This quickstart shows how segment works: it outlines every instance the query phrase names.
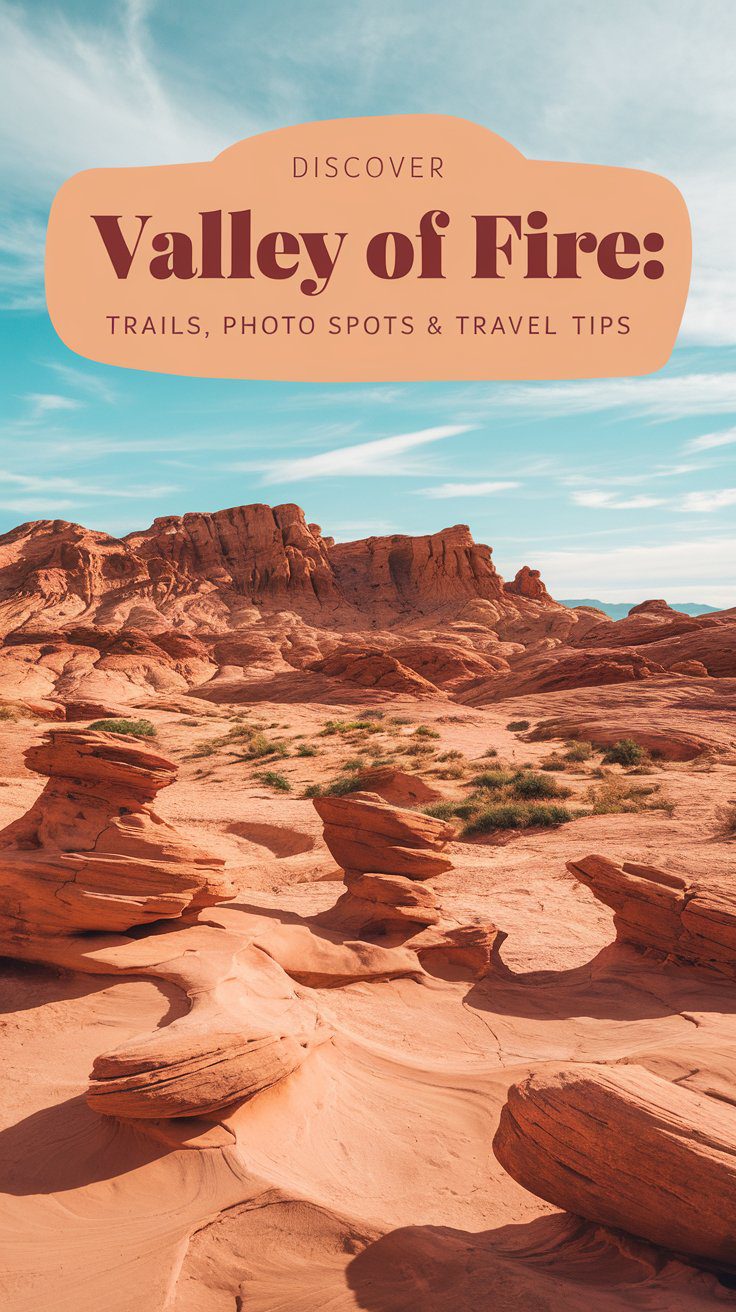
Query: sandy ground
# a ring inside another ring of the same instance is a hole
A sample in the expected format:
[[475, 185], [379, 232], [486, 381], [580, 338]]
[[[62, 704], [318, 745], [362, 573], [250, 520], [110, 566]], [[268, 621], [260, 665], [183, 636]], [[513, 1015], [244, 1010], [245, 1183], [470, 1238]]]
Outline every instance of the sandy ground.
[[[492, 1154], [491, 1143], [508, 1084], [550, 1060], [653, 1063], [663, 1054], [732, 1044], [736, 1035], [734, 987], [697, 970], [660, 962], [614, 943], [612, 914], [566, 872], [565, 861], [592, 852], [650, 862], [690, 875], [727, 872], [733, 865], [734, 841], [719, 833], [718, 809], [734, 795], [733, 739], [724, 708], [692, 713], [718, 749], [691, 762], [656, 762], [644, 779], [658, 787], [666, 806], [631, 814], [587, 815], [562, 826], [451, 844], [454, 868], [434, 883], [451, 914], [491, 920], [509, 935], [501, 952], [508, 974], [475, 982], [428, 976], [297, 991], [313, 998], [331, 1035], [291, 1077], [210, 1121], [136, 1125], [94, 1115], [83, 1099], [95, 1055], [184, 1013], [178, 990], [143, 977], [116, 981], [8, 961], [0, 965], [3, 1076], [0, 1100], [0, 1261], [7, 1312], [51, 1307], [60, 1312], [348, 1312], [528, 1312], [708, 1309], [736, 1304], [729, 1282], [639, 1242], [558, 1212], [510, 1180]], [[233, 903], [201, 914], [213, 924], [303, 927], [343, 891], [306, 788], [340, 776], [349, 760], [395, 759], [421, 773], [444, 798], [460, 799], [491, 749], [512, 766], [538, 766], [559, 743], [532, 741], [506, 727], [521, 709], [513, 703], [482, 709], [392, 699], [376, 732], [321, 733], [328, 721], [355, 722], [356, 707], [260, 704], [245, 713], [290, 752], [275, 764], [238, 760], [230, 744], [214, 746], [236, 726], [244, 708], [193, 704], [192, 712], [146, 711], [157, 727], [157, 748], [180, 764], [180, 777], [155, 803], [162, 817], [225, 861], [238, 891]], [[0, 722], [0, 824], [22, 815], [43, 783], [23, 768], [23, 751], [45, 731], [42, 721]], [[571, 694], [554, 694], [525, 703], [530, 722], [569, 712]], [[562, 775], [576, 805], [595, 784], [596, 759]], [[420, 723], [439, 733], [426, 756], [402, 756]], [[642, 709], [642, 689], [630, 688], [630, 714], [677, 718], [656, 700]], [[437, 755], [461, 751], [465, 774], [451, 779]], [[291, 790], [277, 791], [262, 779], [267, 767], [283, 774]], [[617, 714], [627, 710], [626, 689], [614, 689]], [[315, 756], [296, 756], [300, 744], [318, 749]]]

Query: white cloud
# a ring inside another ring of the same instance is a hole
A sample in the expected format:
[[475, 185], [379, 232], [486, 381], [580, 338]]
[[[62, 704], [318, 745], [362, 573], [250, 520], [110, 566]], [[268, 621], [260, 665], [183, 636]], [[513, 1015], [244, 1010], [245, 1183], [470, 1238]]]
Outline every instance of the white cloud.
[[32, 421], [43, 419], [47, 414], [63, 411], [72, 411], [80, 408], [82, 402], [64, 395], [45, 393], [29, 393], [24, 398], [29, 407], [29, 417]]
[[736, 372], [677, 374], [666, 374], [644, 378], [629, 378], [553, 383], [513, 385], [478, 393], [476, 398], [467, 398], [469, 406], [475, 405], [486, 413], [511, 409], [554, 416], [592, 413], [610, 410], [621, 410], [638, 415], [664, 419], [678, 418], [690, 415], [736, 412]]
[[682, 601], [692, 600], [725, 607], [736, 605], [736, 537], [700, 538], [696, 540], [650, 545], [629, 545], [601, 550], [584, 549], [535, 552], [534, 565], [540, 569], [548, 589], [557, 597], [588, 596], [616, 600], [669, 596]]
[[143, 484], [130, 487], [119, 485], [108, 486], [96, 484], [88, 484], [76, 479], [62, 476], [53, 476], [20, 474], [0, 468], [0, 481], [18, 487], [21, 495], [45, 497], [50, 493], [62, 492], [78, 498], [101, 497], [131, 499], [154, 499], [179, 490], [176, 486]]
[[459, 497], [465, 498], [492, 495], [521, 486], [518, 481], [481, 481], [474, 483], [445, 483], [432, 487], [427, 487], [416, 490], [418, 494], [433, 499], [447, 499]]
[[264, 464], [241, 464], [234, 466], [235, 470], [260, 470], [265, 484], [308, 480], [327, 477], [407, 476], [427, 471], [420, 460], [407, 454], [417, 448], [470, 431], [470, 426], [453, 424], [435, 427], [326, 451], [312, 456], [280, 459]]
[[736, 488], [725, 488], [727, 489], [698, 491], [687, 494], [681, 505], [681, 510], [704, 513], [711, 513], [720, 509], [736, 504]]
[[736, 428], [732, 428], [722, 431], [703, 435], [693, 439], [685, 444], [684, 450], [692, 452], [709, 450], [736, 444]]
[[113, 404], [117, 398], [117, 394], [111, 386], [103, 379], [81, 367], [78, 368], [54, 361], [47, 361], [44, 366], [51, 370], [65, 385], [90, 396], [107, 404]]
[[596, 490], [575, 492], [572, 495], [572, 500], [575, 504], [585, 507], [612, 510], [634, 510], [645, 509], [665, 504], [664, 499], [643, 495], [636, 496], [629, 498], [616, 498], [615, 494]]

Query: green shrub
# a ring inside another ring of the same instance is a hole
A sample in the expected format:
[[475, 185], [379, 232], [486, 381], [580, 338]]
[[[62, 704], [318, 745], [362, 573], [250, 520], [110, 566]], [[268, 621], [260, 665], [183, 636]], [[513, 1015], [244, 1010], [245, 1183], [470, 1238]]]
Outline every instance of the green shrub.
[[531, 723], [527, 720], [516, 720], [508, 723], [506, 727], [508, 731], [515, 732], [523, 731], [529, 729]]
[[483, 754], [484, 758], [497, 758], [498, 754], [497, 750], [493, 748], [488, 748]]
[[603, 761], [608, 764], [619, 764], [623, 766], [633, 766], [641, 764], [647, 754], [644, 748], [632, 738], [625, 738], [618, 741], [606, 751], [603, 757]]
[[305, 788], [302, 794], [302, 798], [309, 799], [319, 797], [323, 795], [323, 789], [321, 785], [317, 784], [312, 784]]
[[423, 812], [429, 816], [443, 820], [449, 820], [455, 816], [455, 804], [450, 801], [439, 801], [423, 807]]
[[574, 819], [573, 814], [566, 808], [558, 805], [552, 806], [541, 804], [527, 805], [523, 803], [501, 802], [486, 807], [475, 814], [464, 828], [463, 833], [468, 836], [489, 833], [499, 829], [521, 829], [535, 826], [554, 827]]
[[441, 735], [436, 730], [424, 725], [418, 725], [414, 731], [414, 735], [419, 737], [435, 739], [439, 739]]
[[472, 777], [471, 783], [477, 787], [496, 791], [512, 783], [516, 777], [513, 773], [499, 769], [482, 772]]
[[317, 753], [317, 748], [311, 745], [305, 744], [301, 744], [297, 750], [297, 756], [302, 757], [314, 757]]
[[586, 740], [570, 740], [565, 745], [565, 759], [571, 762], [583, 762], [589, 759], [593, 754], [593, 747], [592, 743]]
[[279, 791], [287, 792], [291, 791], [292, 787], [291, 783], [284, 775], [274, 771], [269, 770], [262, 773], [257, 776], [258, 781]]
[[336, 796], [343, 796], [356, 791], [360, 791], [361, 785], [359, 779], [354, 775], [340, 776], [334, 780], [323, 788], [323, 795]]
[[514, 795], [525, 800], [536, 799], [543, 799], [570, 796], [570, 789], [561, 788], [557, 781], [542, 774], [528, 773], [520, 773], [513, 778], [512, 785]]
[[150, 721], [143, 719], [110, 718], [97, 721], [90, 725], [90, 729], [121, 735], [129, 735], [144, 738], [156, 737], [156, 729]]
[[593, 815], [604, 815], [620, 813], [637, 813], [649, 810], [665, 810], [671, 814], [675, 806], [666, 797], [660, 796], [660, 785], [631, 785], [623, 777], [604, 772], [601, 784], [588, 789], [585, 798]]

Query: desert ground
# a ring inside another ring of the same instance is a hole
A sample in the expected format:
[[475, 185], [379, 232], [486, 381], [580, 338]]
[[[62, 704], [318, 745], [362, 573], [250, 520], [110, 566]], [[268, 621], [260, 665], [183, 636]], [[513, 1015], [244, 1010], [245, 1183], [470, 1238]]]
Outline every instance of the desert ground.
[[294, 507], [250, 507], [162, 521], [121, 541], [58, 521], [24, 525], [0, 539], [0, 1006], [4, 1076], [0, 1084], [0, 1287], [7, 1312], [322, 1312], [625, 1312], [736, 1308], [736, 726], [736, 610], [689, 618], [655, 599], [616, 623], [597, 610], [562, 608], [526, 565], [506, 584], [464, 525], [429, 536], [335, 544]]

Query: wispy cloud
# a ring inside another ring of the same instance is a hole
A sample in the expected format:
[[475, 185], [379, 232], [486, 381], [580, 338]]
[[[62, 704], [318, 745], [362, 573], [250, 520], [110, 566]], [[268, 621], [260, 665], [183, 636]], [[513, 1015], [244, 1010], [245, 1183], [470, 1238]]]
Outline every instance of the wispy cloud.
[[572, 495], [572, 501], [579, 506], [609, 510], [621, 510], [628, 511], [646, 509], [665, 504], [665, 499], [644, 495], [640, 495], [629, 498], [617, 498], [614, 493], [597, 490], [575, 492]]
[[234, 470], [250, 471], [259, 470], [264, 484], [295, 482], [324, 478], [351, 477], [386, 477], [415, 475], [427, 471], [427, 463], [410, 454], [417, 449], [470, 431], [470, 425], [451, 424], [439, 426], [330, 450], [307, 457], [279, 459], [270, 462], [244, 463], [233, 466]]
[[0, 481], [18, 488], [23, 495], [43, 497], [60, 492], [79, 498], [154, 499], [178, 491], [177, 486], [144, 484], [129, 486], [118, 484], [89, 484], [81, 480], [62, 476], [53, 476], [21, 474], [0, 468]]
[[481, 481], [476, 483], [458, 483], [448, 482], [433, 486], [417, 489], [417, 494], [433, 499], [446, 499], [489, 496], [517, 488], [522, 485], [516, 481]]
[[102, 378], [84, 368], [71, 366], [60, 362], [50, 360], [45, 362], [45, 367], [49, 370], [68, 387], [106, 404], [114, 404], [119, 396], [116, 390]]
[[684, 451], [701, 452], [736, 444], [736, 426], [722, 431], [703, 435], [686, 442]]
[[534, 562], [540, 569], [550, 592], [558, 597], [597, 596], [612, 600], [633, 600], [678, 593], [678, 600], [694, 600], [715, 605], [730, 606], [736, 604], [736, 536], [692, 539], [654, 545], [634, 544], [597, 550], [590, 549], [541, 551], [535, 553]]
[[684, 511], [703, 513], [711, 513], [732, 505], [736, 504], [736, 488], [728, 488], [724, 489], [699, 491], [687, 493], [681, 506]]
[[560, 383], [527, 384], [498, 387], [466, 395], [464, 411], [488, 413], [516, 410], [550, 416], [565, 415], [571, 416], [606, 411], [625, 411], [632, 415], [668, 419], [694, 415], [736, 412], [736, 372], [668, 374], [645, 378], [628, 378]]
[[29, 408], [28, 419], [32, 422], [42, 419], [50, 414], [62, 411], [72, 411], [81, 407], [81, 402], [73, 398], [61, 394], [43, 393], [31, 393], [25, 395], [24, 399], [27, 403]]

